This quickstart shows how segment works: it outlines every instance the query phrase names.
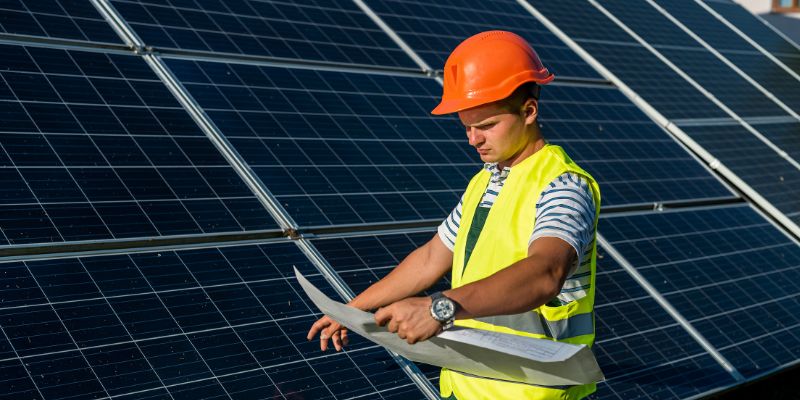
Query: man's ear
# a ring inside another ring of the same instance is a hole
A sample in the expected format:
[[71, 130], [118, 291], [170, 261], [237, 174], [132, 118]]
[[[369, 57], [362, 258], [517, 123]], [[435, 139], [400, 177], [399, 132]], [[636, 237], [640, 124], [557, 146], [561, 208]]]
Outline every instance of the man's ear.
[[538, 116], [538, 101], [533, 98], [529, 98], [523, 103], [522, 108], [523, 113], [526, 125], [534, 124]]

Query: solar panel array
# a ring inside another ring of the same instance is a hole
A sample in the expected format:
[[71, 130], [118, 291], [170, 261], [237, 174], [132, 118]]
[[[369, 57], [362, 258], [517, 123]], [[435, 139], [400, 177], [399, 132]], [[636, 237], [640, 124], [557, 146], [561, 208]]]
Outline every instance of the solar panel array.
[[[292, 277], [295, 266], [331, 297], [346, 299], [383, 277], [411, 251], [432, 238], [480, 165], [455, 116], [430, 117], [442, 89], [437, 77], [450, 50], [465, 37], [489, 29], [509, 29], [528, 39], [558, 79], [542, 91], [540, 125], [549, 142], [560, 145], [599, 181], [603, 195], [597, 282], [595, 353], [606, 377], [592, 398], [692, 398], [722, 390], [792, 365], [798, 357], [797, 283], [799, 243], [740, 196], [751, 187], [790, 220], [800, 224], [798, 203], [799, 48], [733, 3], [713, 1], [466, 1], [360, 0], [286, 2], [267, 0], [91, 0], [17, 0], [0, 4], [0, 103], [5, 121], [0, 129], [0, 370], [0, 397], [57, 399], [80, 398], [326, 398], [435, 399], [439, 368], [407, 362], [356, 336], [345, 353], [323, 352], [304, 336], [318, 314]], [[741, 180], [722, 179], [696, 145], [712, 155]], [[651, 109], [640, 105], [628, 87], [673, 124], [665, 129]], [[446, 277], [426, 294], [450, 286]], [[692, 140], [672, 135], [675, 125]]]

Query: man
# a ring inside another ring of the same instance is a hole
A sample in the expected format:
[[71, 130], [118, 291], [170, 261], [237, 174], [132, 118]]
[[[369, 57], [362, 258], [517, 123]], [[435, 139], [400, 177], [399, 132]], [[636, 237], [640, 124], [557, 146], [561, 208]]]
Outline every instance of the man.
[[[351, 306], [364, 310], [378, 309], [375, 315], [376, 322], [412, 344], [429, 338], [452, 324], [519, 335], [592, 345], [594, 338], [593, 311], [596, 249], [595, 238], [600, 199], [598, 186], [592, 177], [573, 162], [560, 147], [546, 144], [537, 122], [539, 86], [554, 79], [525, 40], [511, 32], [489, 31], [468, 38], [451, 53], [444, 68], [444, 91], [441, 103], [433, 110], [433, 114], [458, 113], [470, 144], [476, 148], [485, 166], [470, 182], [462, 199], [431, 240], [408, 255], [397, 267], [350, 302]], [[579, 399], [594, 391], [595, 384], [566, 387], [546, 387], [488, 379], [443, 369], [440, 380], [441, 396], [447, 399]], [[321, 349], [326, 350], [330, 339], [337, 351], [347, 344], [347, 330], [326, 316], [317, 321], [308, 332], [309, 341], [320, 331]], [[450, 271], [452, 289], [427, 297], [411, 297], [434, 284]]]

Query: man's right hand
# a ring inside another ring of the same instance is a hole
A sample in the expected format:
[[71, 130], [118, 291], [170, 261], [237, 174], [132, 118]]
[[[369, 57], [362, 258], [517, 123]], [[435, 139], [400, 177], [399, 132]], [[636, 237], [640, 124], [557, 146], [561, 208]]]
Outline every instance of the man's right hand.
[[347, 328], [343, 326], [334, 320], [327, 316], [323, 316], [314, 323], [308, 332], [307, 339], [312, 340], [319, 332], [320, 336], [320, 349], [323, 351], [327, 351], [329, 340], [332, 340], [336, 351], [341, 351], [344, 346], [348, 344], [349, 340], [347, 334], [348, 333]]

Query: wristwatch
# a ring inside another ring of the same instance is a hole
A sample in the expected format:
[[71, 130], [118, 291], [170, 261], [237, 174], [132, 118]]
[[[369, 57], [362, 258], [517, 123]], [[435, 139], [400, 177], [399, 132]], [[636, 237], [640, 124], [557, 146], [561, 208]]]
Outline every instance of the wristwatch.
[[443, 325], [443, 330], [446, 330], [452, 327], [455, 319], [455, 315], [458, 307], [457, 303], [447, 297], [441, 292], [437, 292], [430, 296], [432, 300], [430, 308], [430, 312], [432, 317]]

